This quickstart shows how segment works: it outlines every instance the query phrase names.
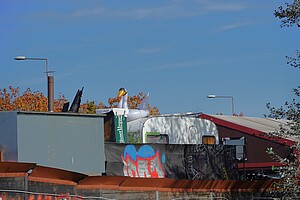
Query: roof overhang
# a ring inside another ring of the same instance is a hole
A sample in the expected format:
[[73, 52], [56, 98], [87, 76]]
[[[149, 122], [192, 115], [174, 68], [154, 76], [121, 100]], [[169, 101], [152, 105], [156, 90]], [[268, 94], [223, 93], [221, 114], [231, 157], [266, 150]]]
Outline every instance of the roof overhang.
[[244, 126], [228, 121], [219, 118], [211, 115], [204, 114], [200, 114], [199, 117], [205, 119], [209, 120], [216, 124], [217, 125], [222, 126], [235, 130], [242, 132], [249, 135], [264, 139], [271, 141], [287, 146], [291, 147], [291, 146], [295, 145], [296, 142], [286, 138], [284, 138], [277, 136], [272, 136], [268, 133], [258, 130]]

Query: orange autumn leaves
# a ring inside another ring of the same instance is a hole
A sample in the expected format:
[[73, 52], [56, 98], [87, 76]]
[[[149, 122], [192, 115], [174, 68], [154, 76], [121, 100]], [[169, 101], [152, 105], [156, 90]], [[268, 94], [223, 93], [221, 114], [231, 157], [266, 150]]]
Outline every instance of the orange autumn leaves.
[[[15, 110], [20, 111], [31, 111], [44, 112], [48, 110], [48, 102], [47, 97], [45, 97], [41, 92], [35, 91], [31, 91], [29, 87], [23, 94], [20, 94], [19, 88], [14, 88], [10, 85], [9, 89], [3, 88], [5, 89], [0, 89], [0, 111], [11, 111]], [[60, 112], [62, 108], [64, 103], [68, 101], [63, 97], [65, 96], [60, 96], [54, 103], [54, 112]]]
[[[137, 107], [142, 101], [142, 100], [147, 96], [142, 94], [144, 93], [140, 92], [138, 95], [130, 96], [128, 96], [128, 107], [133, 109]], [[110, 106], [111, 107], [116, 107], [119, 101], [120, 101], [120, 97], [116, 97], [114, 98], [110, 98], [109, 97], [108, 102]], [[151, 108], [150, 103], [148, 106], [150, 113], [151, 116], [158, 115], [160, 115], [159, 109], [156, 106], [152, 107]]]
[[[94, 101], [88, 101], [88, 100], [83, 104], [80, 107], [83, 113], [95, 113], [96, 109], [107, 108], [116, 108], [119, 101], [120, 101], [120, 97], [114, 97], [108, 99], [108, 106], [105, 106], [101, 101], [97, 106]], [[128, 96], [128, 107], [132, 109], [137, 107], [142, 101], [146, 96], [141, 92], [137, 95], [132, 96]], [[150, 111], [150, 115], [152, 116], [156, 115], [160, 115], [159, 109], [155, 106], [153, 107], [151, 107], [149, 103], [148, 107]]]
[[[48, 109], [48, 102], [47, 98], [41, 92], [35, 91], [31, 91], [29, 87], [24, 93], [20, 94], [19, 88], [13, 88], [11, 85], [8, 89], [4, 88], [5, 89], [0, 89], [0, 111], [11, 111], [15, 110], [20, 111], [27, 111], [46, 112]], [[119, 97], [114, 98], [109, 98], [108, 101], [109, 106], [105, 106], [101, 101], [98, 105], [93, 101], [88, 101], [88, 100], [84, 103], [80, 105], [79, 113], [94, 114], [98, 108], [106, 108], [115, 107], [119, 101]], [[143, 92], [128, 98], [128, 104], [129, 108], [136, 108], [141, 102], [144, 97]], [[61, 112], [64, 104], [69, 101], [63, 95], [59, 95], [58, 99], [54, 100], [54, 112]], [[150, 115], [160, 115], [159, 110], [156, 106], [152, 107], [151, 108], [149, 104]]]

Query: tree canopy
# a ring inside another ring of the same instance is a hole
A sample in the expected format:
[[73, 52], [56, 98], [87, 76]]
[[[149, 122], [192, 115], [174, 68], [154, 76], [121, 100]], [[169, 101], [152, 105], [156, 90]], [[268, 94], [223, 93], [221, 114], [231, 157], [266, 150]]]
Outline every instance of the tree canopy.
[[[275, 169], [281, 177], [282, 183], [277, 184], [278, 190], [283, 198], [285, 197], [299, 199], [300, 195], [300, 184], [299, 186], [300, 178], [300, 123], [300, 104], [299, 100], [300, 94], [300, 85], [293, 89], [293, 92], [295, 96], [292, 100], [284, 102], [284, 105], [278, 108], [273, 107], [269, 102], [266, 107], [270, 109], [270, 114], [267, 116], [278, 119], [284, 119], [288, 120], [287, 127], [281, 126], [280, 130], [276, 134], [282, 137], [291, 137], [295, 142], [292, 155], [288, 158], [283, 158], [277, 155], [271, 147], [267, 151], [272, 157], [283, 164], [281, 167]], [[294, 0], [293, 3], [285, 3], [285, 6], [281, 6], [275, 11], [274, 15], [282, 21], [281, 27], [289, 27], [295, 25], [300, 28], [299, 20], [300, 16], [300, 0]], [[300, 68], [300, 53], [298, 49], [295, 56], [286, 56], [287, 60], [287, 64], [295, 68]]]
[[298, 25], [296, 26], [300, 27], [299, 18], [300, 20], [300, 0], [294, 0], [293, 3], [288, 3], [286, 2], [284, 6], [279, 6], [278, 8], [274, 13], [275, 17], [279, 18], [282, 22], [281, 26], [284, 27], [284, 26], [289, 27], [294, 25]]
[[[4, 88], [0, 90], [0, 111], [10, 111], [14, 110], [21, 111], [29, 111], [46, 112], [48, 109], [48, 103], [47, 98], [42, 93], [37, 91], [33, 91], [29, 88], [21, 94], [19, 88], [14, 88], [10, 85], [8, 89]], [[91, 101], [87, 100], [86, 102], [81, 104], [80, 106], [79, 113], [92, 114], [96, 113], [96, 109], [101, 108], [111, 108], [116, 107], [120, 99], [117, 97], [113, 97], [108, 99], [108, 104], [107, 106], [103, 103], [96, 104], [95, 101]], [[128, 104], [129, 108], [136, 108], [146, 96], [141, 91], [138, 95], [130, 96], [128, 98]], [[69, 101], [63, 95], [59, 95], [58, 99], [54, 100], [54, 112], [61, 112], [64, 104]], [[160, 114], [159, 110], [156, 106], [152, 107], [149, 105], [150, 115], [158, 115]]]

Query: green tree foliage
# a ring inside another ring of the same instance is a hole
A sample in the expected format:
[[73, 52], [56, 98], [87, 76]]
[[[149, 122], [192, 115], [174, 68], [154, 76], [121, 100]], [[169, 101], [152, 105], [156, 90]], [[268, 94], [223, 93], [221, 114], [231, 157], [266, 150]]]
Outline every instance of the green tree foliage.
[[[292, 139], [295, 143], [291, 148], [293, 149], [292, 154], [289, 158], [283, 158], [276, 154], [272, 148], [269, 148], [267, 151], [274, 159], [282, 163], [282, 166], [275, 169], [283, 179], [277, 185], [278, 191], [281, 195], [283, 199], [284, 198], [300, 199], [300, 131], [300, 104], [299, 100], [300, 94], [300, 86], [293, 89], [294, 97], [291, 101], [286, 101], [284, 105], [278, 108], [273, 107], [269, 102], [266, 107], [271, 111], [268, 117], [279, 119], [284, 119], [288, 120], [286, 126], [281, 126], [279, 130], [275, 134], [282, 137], [288, 137]], [[285, 6], [280, 6], [274, 13], [275, 17], [279, 18], [282, 22], [281, 27], [290, 27], [294, 25], [300, 28], [299, 18], [300, 20], [300, 0], [294, 0], [293, 3], [285, 3]], [[287, 64], [295, 68], [300, 68], [300, 52], [296, 50], [296, 56], [292, 57], [287, 56]]]
[[[293, 148], [292, 155], [288, 158], [283, 158], [277, 155], [271, 147], [267, 151], [274, 159], [282, 163], [282, 166], [275, 169], [279, 174], [282, 178], [282, 182], [277, 184], [278, 190], [281, 194], [282, 197], [294, 198], [299, 199], [300, 197], [300, 161], [299, 163], [300, 157], [300, 106], [299, 98], [300, 96], [300, 85], [293, 89], [295, 97], [290, 101], [286, 101], [284, 105], [278, 108], [273, 107], [269, 102], [266, 107], [271, 111], [268, 117], [279, 119], [284, 119], [288, 120], [286, 126], [281, 126], [276, 135], [283, 137], [289, 137], [293, 139], [296, 143], [290, 148]], [[285, 3], [285, 7], [281, 6], [275, 11], [274, 15], [282, 21], [281, 27], [289, 27], [295, 25], [300, 28], [299, 20], [300, 16], [300, 0], [294, 0], [294, 3]], [[293, 57], [287, 56], [287, 64], [295, 68], [300, 68], [300, 52], [296, 50], [296, 56]]]
[[300, 20], [300, 0], [294, 0], [293, 3], [285, 3], [285, 6], [279, 6], [277, 10], [275, 10], [275, 17], [279, 18], [282, 22], [281, 26], [284, 27], [289, 27], [294, 25], [298, 25], [296, 26], [300, 27], [299, 18]]
[[287, 56], [288, 61], [287, 63], [293, 67], [298, 68], [300, 68], [300, 52], [298, 49], [296, 52], [296, 57], [291, 57]]
[[287, 102], [279, 108], [272, 107], [271, 104], [266, 104], [270, 111], [269, 117], [277, 119], [284, 119], [288, 120], [286, 126], [281, 126], [279, 130], [274, 134], [278, 136], [286, 138], [286, 137], [290, 138], [296, 142], [291, 148], [293, 149], [292, 153], [289, 158], [283, 158], [275, 153], [274, 149], [270, 148], [267, 149], [267, 153], [272, 156], [273, 159], [283, 164], [281, 165], [283, 166], [274, 168], [274, 169], [280, 176], [282, 181], [277, 184], [278, 191], [282, 197], [286, 197], [300, 199], [300, 161], [299, 163], [300, 155], [299, 156], [300, 148], [300, 106], [299, 99], [300, 95], [299, 86], [294, 90], [295, 98], [291, 100], [293, 101]]

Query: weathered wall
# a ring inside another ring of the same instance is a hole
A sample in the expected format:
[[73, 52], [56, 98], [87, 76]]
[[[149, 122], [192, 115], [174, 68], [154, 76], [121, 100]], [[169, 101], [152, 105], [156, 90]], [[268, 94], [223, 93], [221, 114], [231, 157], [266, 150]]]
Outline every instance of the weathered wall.
[[106, 171], [107, 175], [129, 176], [132, 177], [163, 178], [188, 179], [197, 180], [220, 179], [237, 179], [237, 167], [235, 159], [235, 147], [222, 145], [177, 145], [155, 144], [125, 144], [105, 143], [106, 164]]
[[15, 112], [0, 112], [0, 138], [1, 136], [0, 145], [0, 150], [2, 153], [2, 160], [7, 161], [17, 161], [18, 156], [17, 151], [17, 113]]
[[3, 161], [31, 162], [46, 166], [84, 173], [100, 175], [105, 172], [104, 143], [104, 120], [102, 115], [85, 115], [62, 113], [17, 112], [0, 112], [0, 132], [1, 136], [0, 145], [0, 151], [3, 152]]
[[219, 133], [220, 141], [222, 141], [221, 137], [222, 138], [230, 137], [233, 138], [245, 137], [246, 139], [246, 157], [247, 159], [246, 163], [274, 162], [270, 155], [266, 153], [267, 148], [268, 148], [272, 147], [277, 154], [283, 157], [289, 157], [291, 153], [291, 148], [282, 144], [279, 144], [275, 142], [243, 133], [243, 132], [231, 129], [223, 126], [217, 125], [217, 126]]
[[225, 181], [227, 180], [219, 181], [207, 180], [203, 181], [191, 180], [158, 179], [119, 177], [97, 177], [93, 176], [84, 178], [80, 181], [76, 182], [68, 181], [68, 183], [61, 183], [67, 180], [55, 179], [46, 179], [42, 177], [29, 177], [25, 174], [19, 175], [19, 173], [0, 173], [0, 198], [3, 200], [19, 199], [32, 200], [63, 200], [98, 199], [148, 199], [158, 199], [163, 200], [179, 198], [182, 199], [225, 199], [238, 200], [258, 199], [264, 197], [269, 197], [263, 199], [273, 199], [270, 197], [276, 197], [272, 193], [274, 181]]

